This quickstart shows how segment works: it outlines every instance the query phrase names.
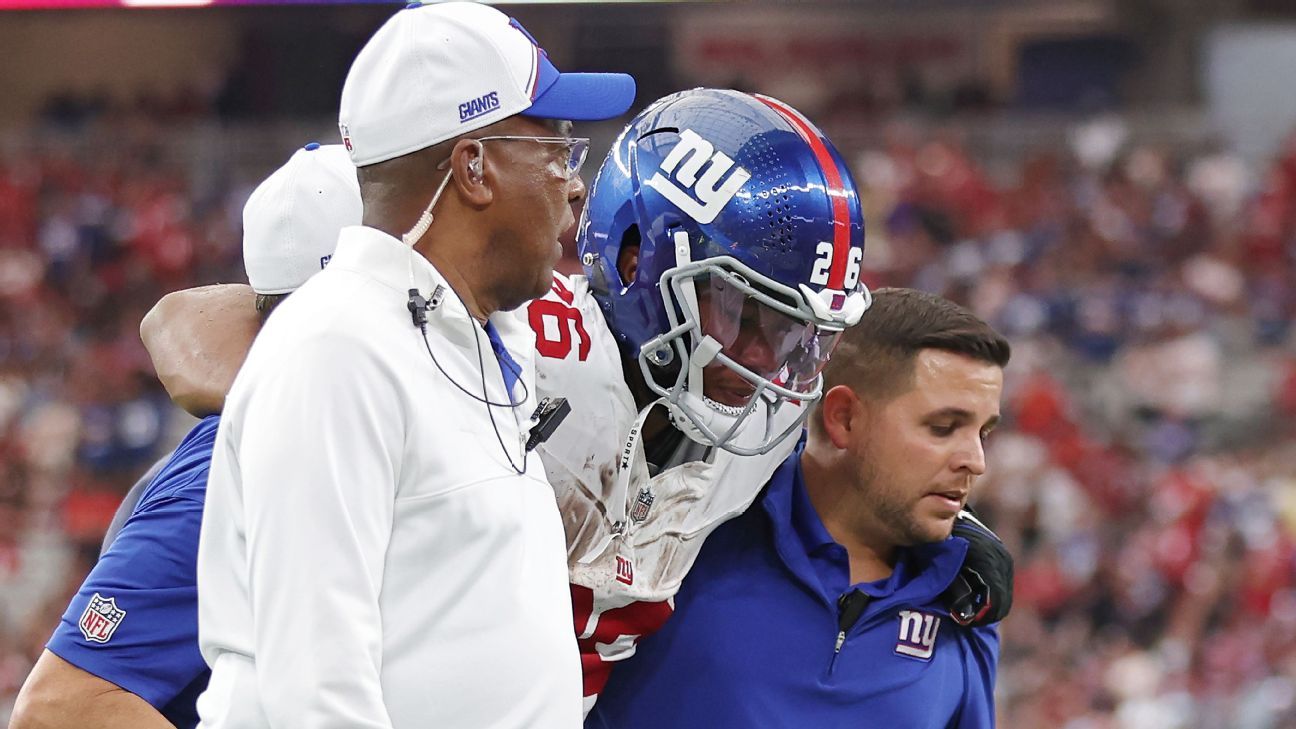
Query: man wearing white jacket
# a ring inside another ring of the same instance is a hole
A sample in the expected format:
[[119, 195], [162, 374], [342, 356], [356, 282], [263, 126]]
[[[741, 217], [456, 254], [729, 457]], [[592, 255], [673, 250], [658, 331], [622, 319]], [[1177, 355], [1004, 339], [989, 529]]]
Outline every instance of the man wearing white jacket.
[[365, 225], [344, 229], [329, 265], [281, 305], [258, 337], [227, 399], [213, 459], [198, 558], [200, 647], [214, 674], [198, 705], [203, 727], [576, 727], [581, 717], [580, 671], [571, 627], [563, 529], [543, 469], [526, 448], [535, 409], [531, 330], [504, 313], [547, 291], [573, 203], [585, 193], [577, 173], [587, 142], [569, 137], [567, 120], [606, 119], [623, 113], [633, 101], [633, 80], [623, 75], [559, 74], [521, 26], [495, 10], [469, 2], [404, 9], [379, 30], [357, 57], [342, 92], [341, 135], [359, 171]]

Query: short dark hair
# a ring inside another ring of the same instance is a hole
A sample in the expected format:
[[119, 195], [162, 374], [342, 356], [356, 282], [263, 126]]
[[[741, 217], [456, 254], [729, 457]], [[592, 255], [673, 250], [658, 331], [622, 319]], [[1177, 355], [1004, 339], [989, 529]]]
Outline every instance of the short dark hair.
[[289, 294], [285, 293], [283, 294], [257, 294], [255, 300], [255, 308], [259, 315], [261, 325], [263, 326], [272, 312]]
[[[962, 355], [1001, 367], [1007, 366], [1011, 353], [1009, 342], [984, 321], [965, 308], [939, 296], [913, 289], [901, 288], [884, 288], [873, 292], [873, 303], [857, 325], [845, 331], [823, 372], [825, 389], [846, 384], [862, 396], [875, 399], [885, 399], [903, 392], [912, 384], [915, 359], [921, 350], [934, 349]], [[810, 419], [817, 426], [818, 417]]]

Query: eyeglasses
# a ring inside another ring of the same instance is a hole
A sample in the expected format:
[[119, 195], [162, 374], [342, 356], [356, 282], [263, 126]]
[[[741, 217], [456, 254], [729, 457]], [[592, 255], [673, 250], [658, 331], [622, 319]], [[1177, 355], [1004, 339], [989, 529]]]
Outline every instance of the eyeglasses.
[[[566, 179], [570, 180], [576, 177], [583, 165], [588, 153], [590, 139], [586, 138], [525, 136], [501, 135], [476, 138], [478, 142], [495, 141], [528, 141], [543, 144], [552, 144], [563, 145], [567, 150], [565, 169]], [[450, 162], [449, 158], [438, 165], [438, 170], [443, 168]]]

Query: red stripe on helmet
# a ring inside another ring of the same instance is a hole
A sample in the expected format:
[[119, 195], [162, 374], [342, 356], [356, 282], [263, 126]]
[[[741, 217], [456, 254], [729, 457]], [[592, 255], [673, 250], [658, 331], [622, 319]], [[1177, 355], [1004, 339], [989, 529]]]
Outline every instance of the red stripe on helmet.
[[803, 139], [808, 143], [824, 173], [828, 194], [832, 204], [833, 228], [833, 254], [827, 287], [834, 289], [843, 289], [850, 246], [850, 231], [849, 208], [845, 186], [840, 170], [823, 140], [812, 125], [797, 111], [777, 100], [760, 95], [753, 95], [759, 100], [788, 121]]

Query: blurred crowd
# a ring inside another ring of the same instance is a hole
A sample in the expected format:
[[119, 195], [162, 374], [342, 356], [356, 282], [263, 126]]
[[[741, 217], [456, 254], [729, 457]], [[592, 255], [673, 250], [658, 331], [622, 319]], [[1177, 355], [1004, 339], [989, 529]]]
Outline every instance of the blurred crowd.
[[97, 557], [103, 533], [124, 493], [154, 460], [170, 450], [194, 420], [172, 406], [157, 381], [137, 331], [141, 317], [166, 291], [203, 282], [240, 279], [240, 212], [246, 189], [233, 189], [211, 200], [192, 195], [185, 174], [150, 140], [161, 131], [153, 121], [120, 118], [93, 143], [37, 134], [0, 150], [0, 724], [6, 723], [14, 696], [76, 587]]
[[[847, 154], [865, 196], [869, 285], [907, 285], [935, 291], [968, 305], [1009, 336], [1014, 345], [1003, 424], [991, 438], [991, 466], [974, 503], [1017, 555], [1017, 603], [1005, 624], [998, 690], [1002, 726], [1017, 729], [1273, 729], [1296, 726], [1296, 354], [1291, 324], [1296, 308], [1296, 141], [1263, 166], [1250, 165], [1214, 144], [1161, 146], [1133, 143], [1115, 118], [1077, 126], [1069, 141], [1013, 160], [979, 160], [954, 130], [899, 125]], [[156, 121], [113, 118], [106, 145], [54, 139], [0, 151], [0, 720], [75, 588], [93, 563], [116, 503], [138, 476], [194, 422], [171, 406], [155, 379], [137, 332], [142, 314], [166, 291], [208, 282], [240, 280], [240, 211], [252, 180], [193, 181], [190, 165], [153, 141]], [[264, 159], [264, 173], [283, 159]]]

